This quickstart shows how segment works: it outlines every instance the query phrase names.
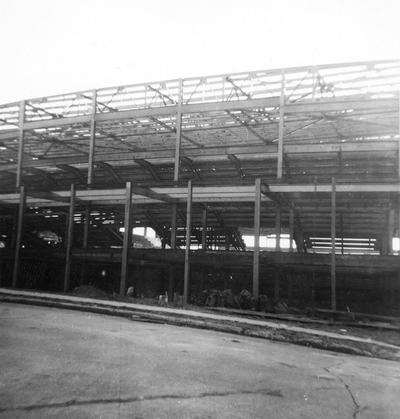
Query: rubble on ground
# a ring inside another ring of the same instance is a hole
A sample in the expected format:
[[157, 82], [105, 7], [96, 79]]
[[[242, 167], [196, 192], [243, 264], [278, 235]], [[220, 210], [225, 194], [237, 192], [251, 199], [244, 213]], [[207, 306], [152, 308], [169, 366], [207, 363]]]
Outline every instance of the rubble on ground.
[[211, 307], [221, 307], [245, 310], [251, 310], [274, 313], [287, 313], [289, 309], [287, 302], [282, 299], [274, 301], [264, 294], [262, 294], [257, 298], [248, 290], [244, 289], [236, 296], [231, 289], [220, 290], [212, 288], [213, 289], [203, 290], [191, 296], [191, 303], [200, 306]]

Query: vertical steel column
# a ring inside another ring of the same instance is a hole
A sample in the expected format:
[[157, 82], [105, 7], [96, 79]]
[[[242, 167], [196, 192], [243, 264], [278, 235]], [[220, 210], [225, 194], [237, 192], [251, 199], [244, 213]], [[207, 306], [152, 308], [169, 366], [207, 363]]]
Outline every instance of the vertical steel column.
[[91, 211], [90, 204], [88, 204], [85, 208], [84, 222], [83, 239], [83, 249], [87, 249], [88, 247], [88, 243], [90, 224], [90, 215]]
[[[182, 125], [182, 108], [183, 86], [183, 81], [184, 80], [180, 79], [178, 89], [177, 109], [176, 118], [176, 133], [175, 148], [174, 171], [174, 183], [179, 182], [180, 162], [181, 133]], [[172, 204], [171, 234], [171, 248], [176, 251], [176, 235], [177, 213], [177, 204]], [[168, 293], [169, 297], [169, 301], [173, 301], [174, 281], [175, 271], [175, 267], [171, 265], [169, 269], [169, 289]]]
[[261, 180], [259, 177], [255, 182], [255, 193], [254, 216], [254, 240], [253, 263], [253, 295], [257, 298], [259, 294], [259, 260], [260, 238], [260, 226], [261, 204]]
[[340, 228], [341, 246], [341, 253], [343, 256], [344, 252], [344, 239], [343, 222], [343, 212], [340, 212]]
[[74, 217], [75, 197], [76, 193], [74, 184], [71, 184], [70, 195], [70, 201], [68, 217], [68, 222], [66, 242], [66, 253], [65, 270], [63, 291], [66, 292], [69, 290], [70, 284], [71, 259], [71, 253], [73, 241], [74, 225]]
[[26, 195], [25, 187], [20, 185], [20, 191], [18, 212], [18, 216], [17, 223], [15, 244], [14, 255], [14, 261], [12, 281], [12, 287], [16, 288], [18, 284], [18, 280], [20, 260], [20, 251], [22, 242], [22, 238], [23, 230], [25, 209]]
[[331, 309], [336, 311], [336, 179], [332, 178], [331, 206]]
[[275, 247], [275, 251], [279, 252], [281, 249], [280, 243], [281, 229], [281, 208], [279, 207], [278, 206], [276, 211], [275, 226], [275, 232], [276, 240]]
[[[177, 204], [173, 202], [172, 206], [171, 223], [171, 230], [170, 245], [172, 250], [176, 250], [176, 241], [177, 219]], [[171, 302], [173, 301], [174, 283], [175, 271], [175, 267], [171, 265], [170, 264], [169, 271], [169, 278], [168, 293], [169, 301]]]
[[192, 182], [190, 179], [188, 183], [187, 200], [186, 227], [185, 255], [184, 274], [184, 287], [183, 300], [184, 304], [188, 304], [189, 290], [190, 263], [190, 253], [191, 231], [192, 207], [192, 192], [193, 194], [192, 186]]
[[128, 279], [129, 265], [128, 261], [129, 251], [131, 247], [132, 243], [132, 182], [128, 181], [126, 184], [125, 207], [124, 222], [124, 228], [123, 243], [121, 265], [120, 292], [121, 296], [125, 295], [127, 279]]
[[381, 237], [381, 255], [388, 255], [389, 253], [388, 243], [389, 243], [388, 237], [389, 233], [389, 212], [390, 212], [389, 208], [385, 211], [384, 216], [385, 220], [384, 222], [384, 226]]
[[387, 238], [386, 237], [387, 241], [388, 254], [392, 255], [393, 253], [393, 240], [394, 222], [394, 218], [395, 214], [394, 211], [394, 207], [391, 205], [388, 212], [388, 219]]
[[21, 101], [19, 105], [19, 131], [18, 154], [17, 171], [16, 176], [16, 188], [20, 188], [22, 181], [23, 160], [24, 146], [24, 133], [25, 111], [25, 101]]
[[285, 94], [285, 74], [283, 69], [281, 75], [281, 92], [280, 96], [279, 119], [279, 129], [278, 145], [277, 168], [277, 178], [282, 180], [283, 170], [283, 155], [284, 149], [283, 151], [284, 129], [284, 116]]
[[202, 250], [206, 250], [207, 246], [207, 208], [203, 208], [202, 215], [202, 229], [201, 244]]
[[176, 240], [177, 220], [177, 204], [175, 203], [172, 204], [171, 224], [171, 249], [175, 250], [176, 248]]
[[87, 183], [89, 187], [93, 184], [94, 178], [94, 169], [95, 147], [96, 123], [95, 119], [97, 107], [97, 92], [95, 89], [92, 94], [92, 111], [90, 125], [90, 142], [89, 146], [88, 167]]
[[[90, 213], [91, 211], [90, 206], [90, 202], [85, 208], [84, 222], [83, 237], [82, 245], [83, 249], [87, 249], [88, 247], [89, 232], [90, 226]], [[81, 282], [80, 280], [81, 285], [85, 284], [87, 282], [86, 279], [87, 268], [86, 261], [84, 261], [82, 265], [81, 272]]]
[[293, 251], [294, 230], [294, 209], [292, 208], [290, 208], [289, 213], [289, 252], [292, 253]]
[[180, 162], [180, 153], [181, 141], [182, 119], [182, 108], [183, 86], [183, 80], [180, 78], [179, 83], [178, 100], [177, 104], [176, 127], [176, 138], [175, 151], [174, 174], [174, 182], [178, 182], [179, 178]]

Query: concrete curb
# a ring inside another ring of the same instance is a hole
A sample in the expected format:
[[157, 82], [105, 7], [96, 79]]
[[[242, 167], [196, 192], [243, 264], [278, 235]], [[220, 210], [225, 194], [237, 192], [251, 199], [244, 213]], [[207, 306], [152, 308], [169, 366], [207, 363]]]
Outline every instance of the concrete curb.
[[5, 289], [0, 287], [0, 301], [14, 303], [18, 303], [51, 307], [83, 311], [124, 317], [139, 321], [146, 321], [164, 323], [173, 325], [206, 329], [266, 339], [274, 341], [290, 343], [343, 353], [400, 361], [400, 347], [394, 345], [353, 336], [345, 336], [334, 333], [288, 325], [284, 323], [274, 323], [262, 320], [247, 319], [228, 315], [206, 313], [194, 311], [136, 304], [46, 293]]

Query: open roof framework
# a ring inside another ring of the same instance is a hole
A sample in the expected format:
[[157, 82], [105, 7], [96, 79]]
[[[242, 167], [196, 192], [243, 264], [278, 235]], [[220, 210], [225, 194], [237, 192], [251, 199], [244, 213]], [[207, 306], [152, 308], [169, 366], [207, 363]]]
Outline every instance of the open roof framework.
[[[244, 248], [237, 227], [254, 228], [254, 209], [258, 178], [261, 192], [260, 226], [267, 232], [277, 231], [277, 218], [280, 232], [286, 232], [296, 226], [306, 247], [326, 247], [325, 239], [332, 240], [332, 228], [349, 247], [357, 246], [357, 239], [370, 240], [368, 249], [383, 253], [390, 252], [390, 239], [399, 232], [400, 154], [400, 62], [392, 60], [291, 68], [198, 77], [105, 88], [25, 100], [0, 106], [0, 213], [4, 218], [20, 200], [20, 187], [25, 185], [29, 215], [63, 212], [70, 205], [71, 183], [76, 186], [75, 211], [83, 214], [89, 204], [98, 210], [100, 223], [120, 220], [126, 197], [125, 182], [131, 182], [136, 223], [155, 226], [157, 233], [172, 232], [171, 207], [177, 208], [178, 224], [186, 225], [185, 209], [189, 180], [193, 186], [193, 207], [191, 222], [201, 226], [205, 209], [208, 213], [208, 228], [229, 230], [237, 249]], [[334, 226], [332, 222], [332, 195], [335, 199]], [[193, 240], [201, 241], [201, 234], [194, 234]]]
[[[382, 231], [386, 212], [392, 205], [397, 205], [399, 170], [399, 109], [400, 63], [396, 61], [380, 61], [259, 71], [182, 79], [100, 89], [26, 100], [0, 106], [0, 183], [2, 192], [12, 192], [23, 183], [31, 190], [68, 190], [71, 183], [79, 184], [81, 199], [92, 199], [93, 191], [85, 191], [87, 186], [107, 191], [98, 193], [97, 203], [115, 203], [115, 192], [128, 181], [179, 200], [184, 197], [177, 186], [185, 186], [190, 178], [194, 181], [195, 200], [216, 203], [228, 223], [248, 225], [253, 199], [254, 179], [259, 178], [270, 187], [271, 195], [265, 201], [279, 193], [301, 216], [302, 226], [307, 236], [328, 235], [330, 225], [326, 221], [330, 205], [329, 187], [332, 177], [336, 177], [338, 196], [337, 210], [340, 214], [346, 237], [372, 235]], [[155, 204], [153, 198], [138, 196], [138, 203]], [[42, 200], [32, 197], [27, 201], [33, 205], [43, 205]], [[167, 222], [160, 213], [160, 222]]]

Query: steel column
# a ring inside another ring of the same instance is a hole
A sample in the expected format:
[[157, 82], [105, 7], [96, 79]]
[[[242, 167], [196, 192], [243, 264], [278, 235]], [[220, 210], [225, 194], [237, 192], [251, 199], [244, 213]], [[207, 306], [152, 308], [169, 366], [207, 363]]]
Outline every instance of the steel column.
[[275, 226], [275, 234], [276, 238], [275, 249], [277, 252], [281, 250], [280, 242], [281, 230], [281, 208], [279, 207], [278, 206], [276, 211]]
[[120, 290], [120, 294], [121, 296], [125, 295], [127, 279], [128, 279], [129, 267], [128, 258], [129, 254], [129, 250], [132, 244], [132, 182], [128, 181], [126, 184], [125, 205], [124, 224], [123, 246], [122, 251], [121, 267]]
[[76, 193], [74, 184], [71, 184], [70, 195], [70, 201], [68, 217], [68, 221], [66, 243], [66, 253], [65, 268], [64, 281], [63, 292], [69, 292], [70, 282], [71, 260], [71, 253], [73, 241], [74, 225], [74, 217], [75, 197]]
[[19, 129], [18, 152], [17, 170], [16, 177], [16, 188], [20, 187], [22, 183], [23, 160], [24, 146], [24, 133], [25, 111], [25, 101], [21, 101], [19, 105]]
[[282, 69], [281, 76], [281, 90], [279, 108], [279, 115], [278, 138], [278, 143], [277, 166], [277, 178], [282, 180], [283, 170], [283, 151], [284, 129], [284, 116], [285, 94], [285, 74]]
[[331, 309], [336, 311], [336, 179], [332, 178], [331, 206]]
[[18, 280], [20, 260], [20, 253], [22, 241], [23, 228], [24, 222], [25, 207], [26, 199], [26, 192], [24, 186], [20, 186], [20, 192], [18, 212], [18, 216], [17, 223], [15, 244], [14, 255], [14, 261], [12, 281], [12, 287], [16, 288], [18, 284]]
[[90, 140], [89, 149], [88, 164], [88, 168], [87, 183], [89, 186], [93, 184], [94, 178], [94, 169], [95, 147], [96, 121], [95, 121], [97, 105], [97, 91], [94, 89], [92, 99], [92, 112], [90, 124]]
[[203, 208], [202, 215], [202, 229], [201, 244], [202, 250], [206, 250], [207, 248], [207, 214], [207, 208]]
[[391, 256], [393, 253], [393, 234], [395, 226], [394, 223], [395, 211], [393, 206], [392, 205], [389, 209], [388, 214], [388, 219], [387, 238], [387, 244], [388, 252]]
[[189, 290], [190, 265], [190, 253], [191, 231], [192, 207], [192, 196], [193, 192], [192, 187], [192, 183], [191, 179], [188, 183], [187, 200], [186, 225], [186, 231], [185, 252], [184, 275], [184, 287], [183, 300], [184, 304], [188, 304]]
[[294, 209], [292, 208], [290, 208], [289, 213], [289, 252], [293, 252], [293, 248], [294, 232]]
[[254, 216], [254, 240], [253, 263], [253, 295], [257, 298], [259, 294], [259, 262], [260, 240], [260, 226], [261, 204], [261, 179], [257, 178], [255, 182], [255, 193]]
[[[88, 204], [85, 208], [84, 223], [83, 236], [82, 245], [83, 249], [87, 249], [88, 247], [89, 234], [90, 224], [90, 204]], [[86, 283], [86, 279], [87, 267], [86, 262], [83, 262], [81, 270], [81, 285]]]
[[179, 178], [180, 162], [181, 135], [182, 125], [182, 107], [183, 85], [183, 81], [181, 78], [179, 81], [179, 87], [176, 118], [176, 137], [175, 150], [174, 173], [174, 182], [178, 182]]
[[[177, 204], [173, 203], [175, 204], [172, 204], [171, 225], [171, 230], [170, 243], [171, 249], [176, 250], [176, 240], [177, 218]], [[173, 303], [174, 281], [176, 269], [175, 266], [171, 265], [170, 264], [169, 271], [169, 278], [168, 293], [169, 301]]]

